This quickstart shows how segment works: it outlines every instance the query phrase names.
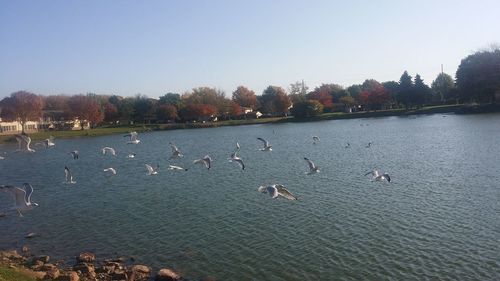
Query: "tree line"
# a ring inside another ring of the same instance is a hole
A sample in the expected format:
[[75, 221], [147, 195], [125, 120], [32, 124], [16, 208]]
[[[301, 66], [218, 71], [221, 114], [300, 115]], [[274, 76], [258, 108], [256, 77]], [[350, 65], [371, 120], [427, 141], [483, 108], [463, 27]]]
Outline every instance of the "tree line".
[[380, 82], [373, 79], [367, 79], [361, 84], [355, 84], [345, 88], [335, 83], [323, 84], [310, 91], [305, 82], [296, 82], [291, 84], [288, 91], [282, 87], [269, 85], [260, 95], [244, 86], [237, 87], [232, 93], [231, 98], [226, 97], [224, 92], [215, 88], [199, 87], [185, 93], [167, 93], [156, 100], [140, 94], [133, 97], [124, 97], [117, 95], [80, 94], [71, 96], [61, 95], [40, 96], [26, 91], [15, 92], [0, 101], [0, 116], [6, 120], [18, 120], [22, 123], [42, 117], [58, 121], [77, 118], [88, 121], [94, 126], [105, 122], [112, 123], [127, 122], [148, 123], [155, 122], [159, 123], [210, 120], [216, 117], [220, 120], [255, 117], [256, 110], [268, 116], [286, 116], [289, 112], [296, 117], [312, 117], [326, 112], [379, 110], [404, 108], [409, 109], [430, 105], [476, 102], [495, 102], [500, 92], [500, 48], [491, 48], [491, 50], [479, 51], [463, 59], [456, 72], [456, 80], [446, 73], [440, 73], [429, 87], [417, 73], [413, 78], [406, 70], [397, 81]]

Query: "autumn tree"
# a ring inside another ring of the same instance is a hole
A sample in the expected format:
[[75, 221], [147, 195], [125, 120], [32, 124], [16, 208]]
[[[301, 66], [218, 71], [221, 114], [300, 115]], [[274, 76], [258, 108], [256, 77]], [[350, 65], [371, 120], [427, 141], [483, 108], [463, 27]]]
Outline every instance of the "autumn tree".
[[83, 121], [88, 121], [92, 127], [98, 124], [104, 120], [104, 113], [99, 104], [94, 97], [90, 96], [80, 95], [76, 95], [71, 97], [68, 101], [68, 105], [70, 110], [69, 115], [72, 117], [78, 118], [81, 122], [81, 126], [83, 130]]
[[181, 109], [179, 113], [181, 118], [185, 120], [198, 120], [203, 118], [207, 118], [213, 116], [217, 114], [217, 109], [215, 106], [207, 104], [189, 104], [187, 105]]
[[7, 119], [16, 120], [20, 122], [22, 126], [22, 132], [24, 133], [25, 122], [36, 119], [41, 117], [42, 115], [43, 102], [41, 97], [29, 92], [25, 91], [19, 91], [14, 93], [0, 101], [0, 105], [2, 117]]
[[344, 105], [344, 109], [346, 112], [350, 112], [353, 106], [354, 107], [356, 105], [356, 101], [353, 97], [349, 96], [345, 96], [340, 98], [340, 103]]
[[291, 105], [291, 101], [283, 88], [276, 86], [268, 86], [258, 98], [261, 105], [261, 108], [264, 113], [277, 114], [286, 114], [288, 111], [288, 109]]
[[186, 93], [181, 96], [182, 101], [185, 105], [196, 104], [201, 104], [210, 105], [216, 108], [219, 114], [223, 114], [230, 111], [231, 105], [231, 100], [225, 97], [225, 95], [223, 91], [218, 90], [214, 88], [206, 87], [193, 88], [192, 92]]
[[168, 103], [169, 104], [161, 104], [157, 107], [156, 112], [156, 116], [158, 120], [163, 121], [175, 121], [178, 117], [178, 112], [176, 107], [172, 104]]
[[449, 75], [445, 73], [440, 73], [432, 83], [431, 86], [434, 95], [433, 100], [436, 101], [444, 102], [452, 98], [451, 94], [455, 88], [455, 84], [452, 77]]
[[490, 103], [495, 101], [496, 95], [500, 93], [500, 48], [493, 46], [491, 50], [479, 51], [462, 59], [456, 73], [456, 83], [460, 93], [461, 98], [466, 101], [488, 102]]
[[364, 105], [366, 109], [374, 109], [376, 110], [385, 108], [388, 103], [389, 105], [391, 98], [384, 86], [375, 80], [371, 79], [365, 81], [362, 86], [363, 91], [360, 93], [359, 98], [360, 102]]
[[103, 105], [104, 115], [104, 121], [111, 122], [117, 121], [119, 118], [118, 110], [116, 106], [113, 104], [109, 102], [108, 102]]
[[238, 86], [236, 90], [232, 93], [232, 101], [237, 103], [238, 104], [242, 107], [252, 108], [250, 109], [254, 110], [257, 108], [258, 104], [257, 97], [255, 94], [255, 92], [243, 86]]
[[348, 95], [356, 99], [361, 92], [362, 92], [361, 85], [357, 84], [356, 84], [349, 86], [347, 89]]

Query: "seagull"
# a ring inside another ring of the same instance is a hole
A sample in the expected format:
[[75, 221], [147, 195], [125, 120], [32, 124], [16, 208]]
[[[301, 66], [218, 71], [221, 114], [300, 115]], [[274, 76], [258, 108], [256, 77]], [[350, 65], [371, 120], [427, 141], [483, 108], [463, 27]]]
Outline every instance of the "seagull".
[[391, 178], [390, 178], [389, 174], [386, 173], [382, 174], [377, 170], [372, 170], [372, 171], [365, 174], [365, 176], [371, 174], [372, 176], [372, 181], [384, 181], [391, 182]]
[[309, 175], [312, 174], [319, 173], [320, 171], [318, 167], [310, 160], [308, 158], [304, 157], [304, 160], [306, 160], [309, 166], [309, 172], [307, 172], [305, 173]]
[[134, 153], [127, 155], [126, 158], [135, 158], [136, 154], [137, 153]]
[[209, 155], [206, 155], [204, 158], [195, 160], [194, 159], [193, 164], [204, 164], [207, 169], [209, 169], [211, 168], [211, 164], [212, 160]]
[[127, 144], [136, 144], [140, 143], [140, 140], [137, 138], [138, 136], [137, 132], [133, 131], [126, 135], [123, 136], [125, 137], [129, 137], [129, 142], [128, 140]]
[[104, 147], [103, 149], [102, 147], [102, 151], [101, 149], [102, 154], [109, 154], [116, 155], [116, 153], [114, 149], [110, 147]]
[[259, 150], [264, 151], [272, 151], [272, 145], [269, 144], [269, 142], [259, 137], [260, 138], [256, 138], [259, 140], [263, 142], [264, 143], [264, 147], [261, 149]]
[[312, 137], [313, 141], [313, 144], [316, 144], [320, 142], [320, 140], [318, 136], [314, 136]]
[[154, 169], [151, 165], [145, 164], [146, 167], [148, 171], [147, 175], [154, 175], [158, 174], [159, 165], [157, 165]]
[[73, 157], [73, 159], [79, 159], [79, 152], [76, 150], [70, 152], [67, 154], [71, 154]]
[[346, 143], [348, 144], [344, 147], [347, 148], [345, 149], [350, 148], [350, 143]]
[[372, 144], [373, 143], [369, 142], [366, 147], [366, 148], [370, 148]]
[[22, 188], [9, 185], [0, 185], [0, 189], [9, 193], [13, 196], [15, 201], [12, 209], [17, 210], [19, 216], [23, 217], [21, 211], [28, 211], [33, 209], [39, 205], [31, 201], [30, 199], [33, 192], [33, 187], [28, 183], [24, 183]]
[[71, 172], [67, 166], [65, 166], [65, 173], [66, 183], [70, 183], [72, 184], [77, 182], [73, 181], [73, 177]]
[[113, 176], [117, 174], [116, 170], [115, 169], [110, 167], [111, 168], [107, 168], [102, 171], [107, 172], [109, 171]]
[[170, 158], [170, 159], [175, 158], [182, 158], [183, 156], [181, 152], [173, 143], [169, 143], [171, 147], [172, 153], [171, 157]]
[[35, 152], [35, 150], [30, 148], [31, 139], [28, 135], [22, 134], [18, 135], [15, 135], [16, 140], [18, 141], [19, 147], [17, 151], [24, 152]]
[[240, 150], [240, 146], [239, 142], [236, 142], [236, 151], [239, 151]]
[[234, 152], [233, 152], [228, 160], [230, 161], [228, 162], [234, 162], [238, 164], [239, 164], [239, 165], [242, 169], [243, 171], [245, 168], [245, 166], [242, 159], [241, 158], [237, 156], [237, 151], [236, 151]]
[[258, 191], [263, 193], [267, 193], [273, 198], [277, 198], [281, 196], [289, 200], [297, 200], [297, 198], [282, 185], [278, 184], [272, 184], [274, 185], [262, 186], [258, 187]]
[[183, 168], [179, 166], [171, 165], [169, 165], [168, 170], [182, 170], [187, 171], [188, 169]]
[[48, 148], [52, 146], [55, 146], [55, 143], [52, 141], [54, 141], [54, 137], [52, 136], [48, 137], [50, 138], [44, 140], [43, 142], [46, 148]]

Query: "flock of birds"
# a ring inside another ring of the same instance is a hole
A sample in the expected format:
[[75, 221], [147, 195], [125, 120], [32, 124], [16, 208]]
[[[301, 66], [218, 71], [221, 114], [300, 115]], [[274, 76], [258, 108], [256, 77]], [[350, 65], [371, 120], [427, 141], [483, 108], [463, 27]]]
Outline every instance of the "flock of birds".
[[[29, 183], [25, 183], [21, 186], [5, 185], [0, 185], [0, 191], [4, 191], [11, 194], [14, 200], [14, 204], [11, 210], [16, 210], [21, 217], [23, 212], [30, 211], [39, 205], [35, 202], [31, 202], [31, 196], [33, 192], [33, 188]], [[282, 197], [291, 200], [297, 200], [297, 197], [290, 192], [286, 187], [280, 184], [271, 184], [269, 185], [259, 186], [257, 190], [262, 193], [266, 193], [272, 198], [277, 198]], [[25, 134], [14, 135], [19, 146], [16, 152], [20, 152], [35, 153], [34, 149], [30, 147], [31, 143], [31, 138]], [[235, 163], [243, 170], [246, 168], [242, 158], [239, 157], [240, 145], [237, 141], [235, 148], [228, 159], [229, 162]], [[377, 170], [372, 170], [365, 174], [365, 176], [372, 174], [372, 181], [379, 181], [392, 182], [389, 174], [381, 172]], [[210, 170], [213, 160], [208, 154], [204, 158], [193, 160], [193, 164], [199, 164]], [[306, 157], [302, 158], [307, 162], [309, 169], [306, 173], [308, 175], [319, 173], [320, 169], [313, 161]], [[174, 143], [169, 143], [171, 148], [171, 154], [170, 159], [178, 159], [184, 157], [180, 149]], [[127, 144], [137, 145], [141, 142], [138, 138], [137, 132], [131, 132], [123, 137], [128, 137]], [[64, 169], [65, 175], [65, 182], [71, 184], [76, 183], [71, 171], [66, 165]], [[147, 175], [156, 175], [159, 171], [159, 165], [153, 166], [145, 163]], [[47, 148], [55, 146], [54, 139], [55, 138], [51, 137], [35, 144], [43, 146]], [[272, 145], [266, 140], [260, 137], [256, 139], [263, 143], [263, 147], [259, 150], [265, 152], [272, 151]], [[110, 147], [103, 147], [100, 152], [104, 155], [111, 155], [116, 156], [116, 152], [114, 148]], [[110, 176], [117, 176], [117, 172], [113, 167], [109, 167], [102, 170]], [[186, 171], [189, 169], [174, 165], [169, 165], [168, 170]], [[79, 159], [79, 152], [75, 150], [68, 153], [74, 160]], [[312, 136], [313, 144], [319, 143], [321, 139], [317, 136]], [[134, 153], [126, 155], [127, 158], [133, 158], [137, 155]], [[370, 148], [372, 144], [371, 142], [367, 144], [366, 148]], [[347, 149], [351, 148], [348, 142], [345, 147]], [[0, 160], [6, 159], [0, 156]]]

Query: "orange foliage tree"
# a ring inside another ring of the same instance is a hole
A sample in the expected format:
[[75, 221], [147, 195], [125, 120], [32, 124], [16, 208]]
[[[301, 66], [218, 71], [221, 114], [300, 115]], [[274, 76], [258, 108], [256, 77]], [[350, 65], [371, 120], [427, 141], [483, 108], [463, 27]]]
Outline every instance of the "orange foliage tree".
[[79, 118], [83, 129], [83, 121], [85, 120], [89, 122], [91, 126], [98, 124], [104, 120], [104, 113], [99, 104], [94, 98], [90, 96], [80, 95], [75, 95], [70, 98], [68, 102], [69, 107], [70, 111], [70, 116]]
[[43, 105], [43, 101], [41, 97], [29, 92], [25, 91], [17, 91], [19, 92], [12, 93], [10, 97], [7, 97], [0, 101], [0, 105], [2, 117], [7, 119], [16, 120], [20, 122], [22, 126], [22, 132], [24, 132], [25, 123], [41, 117]]

